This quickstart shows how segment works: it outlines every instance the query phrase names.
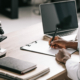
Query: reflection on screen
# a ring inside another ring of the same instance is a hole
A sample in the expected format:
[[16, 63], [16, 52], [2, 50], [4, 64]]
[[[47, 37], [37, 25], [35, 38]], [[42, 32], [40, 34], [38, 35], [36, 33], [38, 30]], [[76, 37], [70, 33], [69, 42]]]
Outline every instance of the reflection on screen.
[[47, 33], [52, 32], [56, 30], [56, 26], [57, 27], [61, 29], [70, 29], [77, 28], [78, 27], [77, 18], [76, 12], [75, 1], [66, 1], [68, 2], [63, 2], [55, 3], [45, 4], [41, 5], [41, 13], [42, 17], [43, 27], [44, 33]]

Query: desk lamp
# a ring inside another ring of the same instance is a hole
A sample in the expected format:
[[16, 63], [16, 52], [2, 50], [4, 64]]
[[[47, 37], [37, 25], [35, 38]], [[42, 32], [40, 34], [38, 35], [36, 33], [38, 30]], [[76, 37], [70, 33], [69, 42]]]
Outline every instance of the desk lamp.
[[[1, 20], [0, 23], [0, 42], [1, 42], [7, 38], [7, 36], [3, 36], [4, 32], [1, 26]], [[4, 56], [5, 56], [6, 52], [6, 49], [4, 49], [0, 47], [0, 58]]]

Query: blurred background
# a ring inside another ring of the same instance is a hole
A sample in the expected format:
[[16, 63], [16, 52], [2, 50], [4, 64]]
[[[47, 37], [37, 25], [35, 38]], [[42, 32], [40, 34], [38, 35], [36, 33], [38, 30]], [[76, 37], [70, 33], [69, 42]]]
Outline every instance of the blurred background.
[[[5, 33], [6, 34], [11, 32], [16, 31], [20, 29], [23, 29], [30, 26], [41, 22], [41, 17], [39, 9], [39, 5], [44, 3], [48, 3], [60, 1], [66, 1], [64, 0], [0, 0], [0, 20], [2, 23], [2, 28], [4, 29]], [[75, 0], [76, 2], [77, 13], [78, 19], [78, 23], [79, 25], [80, 17], [80, 0]]]

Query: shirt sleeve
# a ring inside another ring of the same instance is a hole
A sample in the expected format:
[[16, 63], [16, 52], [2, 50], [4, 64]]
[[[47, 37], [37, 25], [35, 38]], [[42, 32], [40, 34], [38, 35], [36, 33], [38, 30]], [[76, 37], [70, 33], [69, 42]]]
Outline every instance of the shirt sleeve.
[[80, 80], [80, 63], [79, 62], [75, 62], [70, 59], [68, 61], [67, 59], [65, 66], [66, 64], [67, 74], [68, 72], [68, 77], [72, 79], [73, 80]]

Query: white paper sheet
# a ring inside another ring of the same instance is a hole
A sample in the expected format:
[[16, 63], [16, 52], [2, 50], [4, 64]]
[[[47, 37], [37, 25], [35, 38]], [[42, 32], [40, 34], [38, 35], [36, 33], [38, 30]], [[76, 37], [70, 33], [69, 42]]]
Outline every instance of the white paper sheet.
[[[30, 46], [23, 46], [22, 49], [30, 51], [44, 54], [52, 56], [56, 56], [54, 55], [57, 54], [59, 50], [60, 49], [56, 49], [50, 48], [48, 41], [38, 40], [36, 44], [36, 42], [34, 42], [30, 44], [28, 45]], [[70, 48], [65, 50], [69, 51], [68, 52], [72, 54], [72, 53], [76, 51], [76, 50]]]

